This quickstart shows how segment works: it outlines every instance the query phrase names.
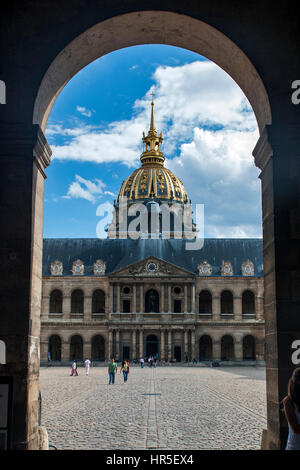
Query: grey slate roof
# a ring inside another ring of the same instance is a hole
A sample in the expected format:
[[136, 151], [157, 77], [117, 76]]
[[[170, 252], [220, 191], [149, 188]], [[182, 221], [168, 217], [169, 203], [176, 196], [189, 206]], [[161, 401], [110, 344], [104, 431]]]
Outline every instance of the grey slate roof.
[[204, 241], [204, 247], [200, 250], [186, 250], [186, 240], [172, 239], [159, 240], [145, 239], [134, 240], [85, 238], [63, 239], [43, 239], [43, 276], [50, 276], [50, 263], [59, 259], [63, 264], [63, 275], [72, 275], [71, 270], [74, 261], [80, 259], [85, 265], [84, 275], [93, 275], [93, 264], [98, 258], [106, 262], [106, 275], [152, 256], [163, 260], [198, 275], [197, 265], [205, 259], [213, 267], [212, 276], [220, 276], [222, 261], [230, 261], [233, 268], [234, 276], [242, 276], [241, 267], [243, 262], [249, 259], [254, 263], [254, 276], [263, 276], [262, 239], [215, 239], [209, 238]]

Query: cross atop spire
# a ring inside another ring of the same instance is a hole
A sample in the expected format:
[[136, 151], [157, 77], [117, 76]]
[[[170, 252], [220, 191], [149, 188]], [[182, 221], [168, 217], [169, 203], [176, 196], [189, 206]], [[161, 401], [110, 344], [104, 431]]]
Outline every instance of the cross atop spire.
[[162, 166], [165, 159], [163, 155], [162, 146], [163, 138], [161, 133], [159, 137], [155, 128], [154, 119], [154, 103], [153, 99], [154, 95], [154, 92], [152, 92], [151, 113], [150, 128], [146, 137], [143, 132], [143, 152], [141, 156], [141, 159], [143, 166], [148, 165]]
[[152, 92], [151, 95], [152, 95], [151, 110], [151, 116], [150, 127], [150, 131], [155, 131], [154, 116], [154, 103], [153, 99], [154, 95], [154, 92]]

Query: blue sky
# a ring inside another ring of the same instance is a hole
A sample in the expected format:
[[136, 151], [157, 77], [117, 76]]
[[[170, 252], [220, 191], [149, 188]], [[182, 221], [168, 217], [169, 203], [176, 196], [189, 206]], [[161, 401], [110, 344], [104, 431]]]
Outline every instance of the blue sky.
[[104, 56], [83, 69], [66, 85], [55, 102], [47, 124], [46, 135], [53, 152], [51, 164], [48, 168], [45, 189], [44, 237], [96, 237], [97, 224], [102, 219], [96, 213], [98, 205], [107, 202], [113, 203], [123, 180], [140, 164], [139, 157], [142, 150], [142, 132], [149, 129], [151, 92], [155, 93], [155, 122], [157, 130], [163, 132], [165, 163], [183, 182], [193, 203], [205, 204], [205, 237], [261, 237], [261, 204], [259, 172], [255, 167], [251, 153], [258, 137], [256, 120], [248, 102], [235, 82], [219, 67], [199, 55], [183, 49], [159, 45], [146, 45], [123, 49]]

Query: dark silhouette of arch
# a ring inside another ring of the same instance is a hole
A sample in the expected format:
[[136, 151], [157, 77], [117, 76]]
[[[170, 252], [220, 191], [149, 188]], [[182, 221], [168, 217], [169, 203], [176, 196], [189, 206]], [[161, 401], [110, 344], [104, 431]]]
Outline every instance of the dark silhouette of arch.
[[256, 354], [255, 339], [252, 335], [248, 335], [243, 338], [243, 360], [255, 360], [256, 358]]
[[97, 335], [92, 338], [91, 357], [92, 361], [104, 361], [105, 359], [105, 341], [104, 337], [100, 335]]
[[145, 299], [145, 312], [148, 313], [159, 313], [159, 295], [157, 291], [153, 289], [151, 289], [147, 291]]
[[49, 313], [62, 313], [62, 308], [63, 296], [61, 291], [57, 289], [55, 289], [50, 293], [49, 306]]
[[242, 297], [242, 313], [245, 314], [255, 314], [255, 297], [253, 292], [249, 290], [247, 290], [243, 292]]
[[53, 361], [61, 361], [61, 338], [57, 335], [53, 335], [49, 338], [48, 347], [48, 351], [50, 354], [50, 359]]
[[77, 289], [73, 291], [71, 297], [71, 313], [83, 313], [84, 311], [84, 295], [82, 290], [78, 289]]
[[212, 360], [212, 340], [210, 336], [208, 335], [203, 335], [199, 340], [199, 361], [207, 361]]
[[73, 335], [70, 342], [70, 360], [74, 360], [75, 359], [78, 361], [82, 361], [83, 359], [83, 340], [81, 336], [79, 335]]
[[233, 296], [231, 292], [227, 290], [226, 290], [222, 292], [221, 297], [221, 314], [232, 314], [233, 312]]
[[200, 292], [199, 297], [199, 313], [207, 313], [211, 314], [212, 312], [212, 297], [211, 293], [207, 290], [204, 290]]
[[223, 361], [227, 361], [234, 360], [234, 342], [232, 336], [228, 335], [226, 335], [222, 337], [221, 344], [221, 360]]
[[98, 289], [93, 292], [92, 301], [92, 313], [105, 313], [105, 294], [103, 290], [99, 289]]

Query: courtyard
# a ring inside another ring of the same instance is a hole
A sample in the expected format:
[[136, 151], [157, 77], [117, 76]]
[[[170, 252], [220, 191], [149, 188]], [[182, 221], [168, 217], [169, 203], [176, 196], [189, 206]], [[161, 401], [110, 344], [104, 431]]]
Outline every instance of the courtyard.
[[188, 449], [192, 450], [201, 449], [248, 450], [260, 448], [262, 430], [266, 427], [266, 408], [265, 369], [261, 367], [216, 367], [186, 366], [162, 366], [155, 368], [132, 366], [127, 384], [123, 384], [123, 376], [117, 373], [115, 385], [108, 385], [107, 367], [91, 367], [89, 376], [85, 376], [85, 368], [79, 367], [77, 376], [70, 376], [70, 369], [66, 367], [42, 367], [40, 371], [40, 387], [42, 398], [42, 425], [47, 428], [50, 445], [60, 450], [77, 450], [128, 449], [132, 450], [155, 449]]

